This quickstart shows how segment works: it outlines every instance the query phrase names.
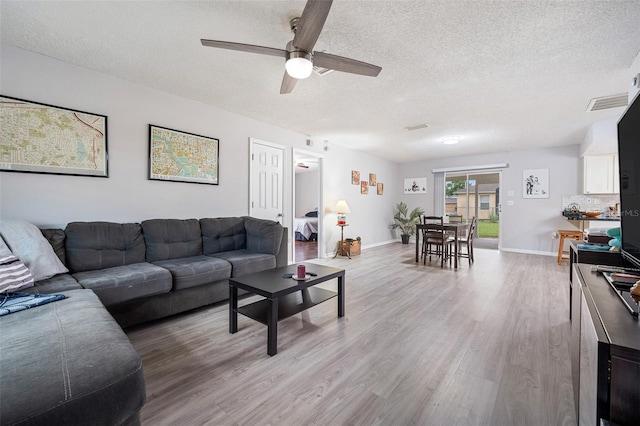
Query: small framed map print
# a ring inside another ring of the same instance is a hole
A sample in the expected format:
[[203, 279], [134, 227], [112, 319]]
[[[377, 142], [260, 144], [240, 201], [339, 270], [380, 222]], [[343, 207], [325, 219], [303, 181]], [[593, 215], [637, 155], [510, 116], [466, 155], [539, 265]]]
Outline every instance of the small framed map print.
[[100, 177], [108, 177], [107, 130], [107, 120], [106, 116], [13, 98], [0, 96], [0, 171], [44, 173]]
[[219, 140], [214, 138], [202, 136], [152, 125], [149, 125], [149, 179], [182, 182], [218, 185], [219, 181]]

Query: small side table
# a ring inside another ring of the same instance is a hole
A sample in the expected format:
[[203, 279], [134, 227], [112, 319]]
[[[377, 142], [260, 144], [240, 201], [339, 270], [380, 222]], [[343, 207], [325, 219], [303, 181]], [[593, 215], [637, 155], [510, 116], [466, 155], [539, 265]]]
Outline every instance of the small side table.
[[348, 224], [337, 224], [341, 229], [341, 238], [339, 244], [339, 248], [337, 249], [335, 254], [333, 258], [335, 258], [339, 255], [344, 256], [346, 255], [349, 259], [351, 259], [350, 254], [350, 250], [345, 248], [344, 239], [344, 227], [348, 226]]

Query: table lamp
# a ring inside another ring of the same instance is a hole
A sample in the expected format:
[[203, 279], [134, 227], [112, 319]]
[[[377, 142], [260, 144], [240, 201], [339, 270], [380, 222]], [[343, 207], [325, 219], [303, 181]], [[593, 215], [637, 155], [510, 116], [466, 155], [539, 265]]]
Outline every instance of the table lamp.
[[337, 217], [337, 224], [340, 225], [346, 225], [346, 215], [347, 213], [351, 213], [349, 208], [345, 200], [339, 200], [336, 205]]

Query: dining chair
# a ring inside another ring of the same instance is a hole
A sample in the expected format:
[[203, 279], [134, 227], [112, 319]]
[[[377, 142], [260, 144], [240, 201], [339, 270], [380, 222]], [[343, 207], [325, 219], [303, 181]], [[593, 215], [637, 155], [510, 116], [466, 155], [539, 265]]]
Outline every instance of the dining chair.
[[423, 216], [423, 223], [425, 226], [423, 230], [423, 236], [422, 253], [424, 265], [426, 263], [426, 258], [429, 257], [429, 261], [431, 261], [432, 255], [440, 256], [441, 262], [441, 267], [443, 267], [446, 260], [448, 260], [451, 264], [452, 252], [452, 245], [455, 241], [448, 233], [445, 229], [444, 224], [443, 216]]
[[[458, 245], [458, 257], [469, 258], [469, 265], [474, 262], [473, 243], [473, 239], [477, 225], [477, 218], [474, 216], [471, 221], [470, 226], [469, 224], [467, 235], [458, 238], [456, 242]], [[465, 251], [461, 250], [464, 246]]]
[[[450, 223], [462, 223], [463, 221], [463, 216], [461, 215], [456, 214], [452, 214], [447, 216], [449, 224]], [[449, 230], [448, 233], [450, 236], [455, 238], [457, 232]]]

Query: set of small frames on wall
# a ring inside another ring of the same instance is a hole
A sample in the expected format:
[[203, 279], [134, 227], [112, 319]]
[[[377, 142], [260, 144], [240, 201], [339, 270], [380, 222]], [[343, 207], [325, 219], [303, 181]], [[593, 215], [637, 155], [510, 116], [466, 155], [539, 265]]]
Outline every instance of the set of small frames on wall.
[[383, 195], [384, 189], [384, 184], [380, 182], [377, 182], [377, 175], [372, 173], [369, 174], [369, 180], [361, 180], [361, 175], [359, 171], [352, 170], [351, 175], [351, 183], [354, 185], [360, 185], [361, 190], [361, 194], [369, 194], [369, 187], [375, 187], [377, 195]]

